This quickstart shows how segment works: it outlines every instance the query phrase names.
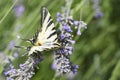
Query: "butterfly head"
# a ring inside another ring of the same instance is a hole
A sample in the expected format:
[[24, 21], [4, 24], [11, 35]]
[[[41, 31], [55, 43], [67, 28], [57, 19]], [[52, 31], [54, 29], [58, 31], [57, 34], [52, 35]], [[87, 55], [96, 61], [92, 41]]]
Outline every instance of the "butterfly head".
[[31, 47], [32, 46], [28, 46], [27, 49], [27, 51], [30, 51]]
[[29, 39], [20, 38], [23, 40], [27, 42], [32, 44], [33, 46], [36, 40], [35, 38]]
[[36, 40], [34, 39], [29, 39], [25, 42], [28, 42], [32, 44], [33, 45], [34, 45]]

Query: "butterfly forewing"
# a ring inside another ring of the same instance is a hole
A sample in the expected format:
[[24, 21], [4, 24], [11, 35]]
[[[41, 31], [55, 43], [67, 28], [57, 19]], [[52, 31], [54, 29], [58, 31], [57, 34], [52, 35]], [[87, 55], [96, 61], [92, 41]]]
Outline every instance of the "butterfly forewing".
[[[38, 42], [40, 42], [40, 44], [42, 45], [42, 44], [46, 44], [46, 43], [54, 42], [55, 41], [55, 43], [58, 41], [56, 40], [57, 39], [57, 34], [56, 34], [55, 26], [54, 25], [52, 18], [51, 18], [50, 14], [47, 9], [44, 7], [42, 8], [42, 15], [41, 16], [42, 16], [42, 31], [38, 34], [38, 38], [37, 38]], [[56, 41], [55, 40], [56, 40]]]
[[35, 34], [33, 39], [32, 40], [36, 41], [34, 42], [34, 46], [32, 46], [30, 52], [29, 50], [29, 55], [37, 51], [41, 51], [50, 49], [54, 48], [59, 47], [57, 35], [53, 21], [49, 12], [45, 7], [42, 7], [42, 9], [41, 13], [42, 11], [41, 16], [41, 24], [42, 28], [41, 31]]

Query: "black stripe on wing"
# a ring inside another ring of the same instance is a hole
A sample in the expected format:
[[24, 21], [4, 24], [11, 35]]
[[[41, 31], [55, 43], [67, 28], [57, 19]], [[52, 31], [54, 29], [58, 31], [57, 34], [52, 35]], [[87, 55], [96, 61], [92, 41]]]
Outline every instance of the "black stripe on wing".
[[32, 44], [34, 45], [37, 39], [38, 35], [39, 32], [37, 31], [34, 35], [31, 41]]
[[47, 22], [50, 22], [48, 21], [52, 20], [51, 16], [50, 16]]
[[[50, 14], [48, 10], [46, 9], [48, 8], [42, 7], [41, 11], [42, 9], [41, 13], [42, 11], [41, 15], [42, 19], [41, 17], [42, 21], [41, 19], [43, 25], [44, 24], [43, 26], [42, 24], [42, 27], [46, 27], [45, 30], [45, 32], [48, 28], [48, 27], [52, 26], [50, 27], [55, 27], [53, 22], [53, 19], [52, 19]], [[46, 26], [44, 26], [45, 24], [43, 23], [46, 22]], [[52, 25], [53, 23], [53, 26], [50, 25]]]
[[57, 40], [59, 38], [56, 37], [53, 42]]
[[47, 38], [48, 39], [57, 33], [56, 32], [55, 30], [54, 32], [50, 34]]
[[[48, 27], [52, 25], [53, 24], [54, 24], [52, 18], [51, 20], [51, 16], [48, 21], [48, 24], [46, 28], [47, 31]], [[52, 26], [54, 27], [56, 26]]]
[[52, 30], [55, 30], [55, 27], [53, 27]]
[[41, 10], [41, 18], [42, 24], [43, 24], [48, 13], [48, 10], [44, 7], [42, 7]]

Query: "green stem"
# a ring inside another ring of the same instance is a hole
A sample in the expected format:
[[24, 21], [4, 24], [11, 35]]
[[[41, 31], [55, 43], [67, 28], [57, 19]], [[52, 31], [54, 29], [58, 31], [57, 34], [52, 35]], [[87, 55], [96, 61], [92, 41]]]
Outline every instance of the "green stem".
[[0, 21], [0, 25], [3, 21], [7, 16], [12, 9], [15, 5], [17, 1], [18, 0], [15, 0], [15, 1], [12, 6], [11, 6], [7, 12], [2, 18]]
[[61, 73], [60, 80], [63, 80], [64, 75], [62, 74]]
[[55, 73], [52, 79], [53, 80], [55, 80], [56, 76], [56, 73]]

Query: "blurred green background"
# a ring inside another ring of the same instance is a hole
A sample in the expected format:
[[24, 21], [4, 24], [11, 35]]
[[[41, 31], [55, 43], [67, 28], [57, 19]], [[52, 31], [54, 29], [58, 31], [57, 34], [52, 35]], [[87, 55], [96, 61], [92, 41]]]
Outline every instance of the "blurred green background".
[[[83, 35], [74, 37], [75, 41], [76, 39], [76, 43], [74, 46], [74, 52], [71, 57], [71, 61], [76, 64], [80, 66], [78, 70], [78, 72], [73, 79], [74, 80], [120, 80], [120, 4], [120, 0], [73, 0], [73, 3], [71, 9], [73, 12], [73, 16], [75, 20], [80, 20], [80, 11], [82, 8], [82, 20], [86, 22], [88, 27], [86, 30], [82, 30], [82, 34]], [[18, 0], [16, 3], [15, 0], [0, 0], [0, 51], [0, 80], [4, 80], [3, 73], [3, 68], [5, 64], [5, 59], [10, 56], [13, 55], [14, 57], [14, 52], [19, 53], [19, 57], [18, 57], [13, 60], [13, 64], [16, 68], [20, 65], [19, 64], [24, 62], [26, 58], [21, 55], [25, 53], [25, 50], [19, 50], [13, 47], [13, 45], [29, 45], [16, 37], [20, 36], [24, 38], [31, 38], [36, 31], [40, 25], [40, 12], [41, 6], [46, 6], [50, 12], [52, 17], [54, 21], [57, 25], [58, 28], [59, 26], [56, 21], [56, 14], [57, 12], [61, 12], [61, 7], [65, 5], [66, 4], [64, 0]], [[44, 57], [44, 61], [42, 61], [39, 65], [40, 70], [36, 70], [36, 73], [31, 80], [52, 80], [56, 72], [51, 69], [52, 60], [53, 62], [52, 56], [52, 52], [50, 53], [45, 53]], [[96, 18], [95, 16], [98, 9], [103, 13], [102, 18], [101, 16]], [[95, 2], [92, 1], [99, 1], [99, 6], [96, 7], [97, 9], [94, 8]], [[67, 80], [64, 78], [60, 80]], [[12, 8], [14, 4], [15, 2], [15, 6]]]

